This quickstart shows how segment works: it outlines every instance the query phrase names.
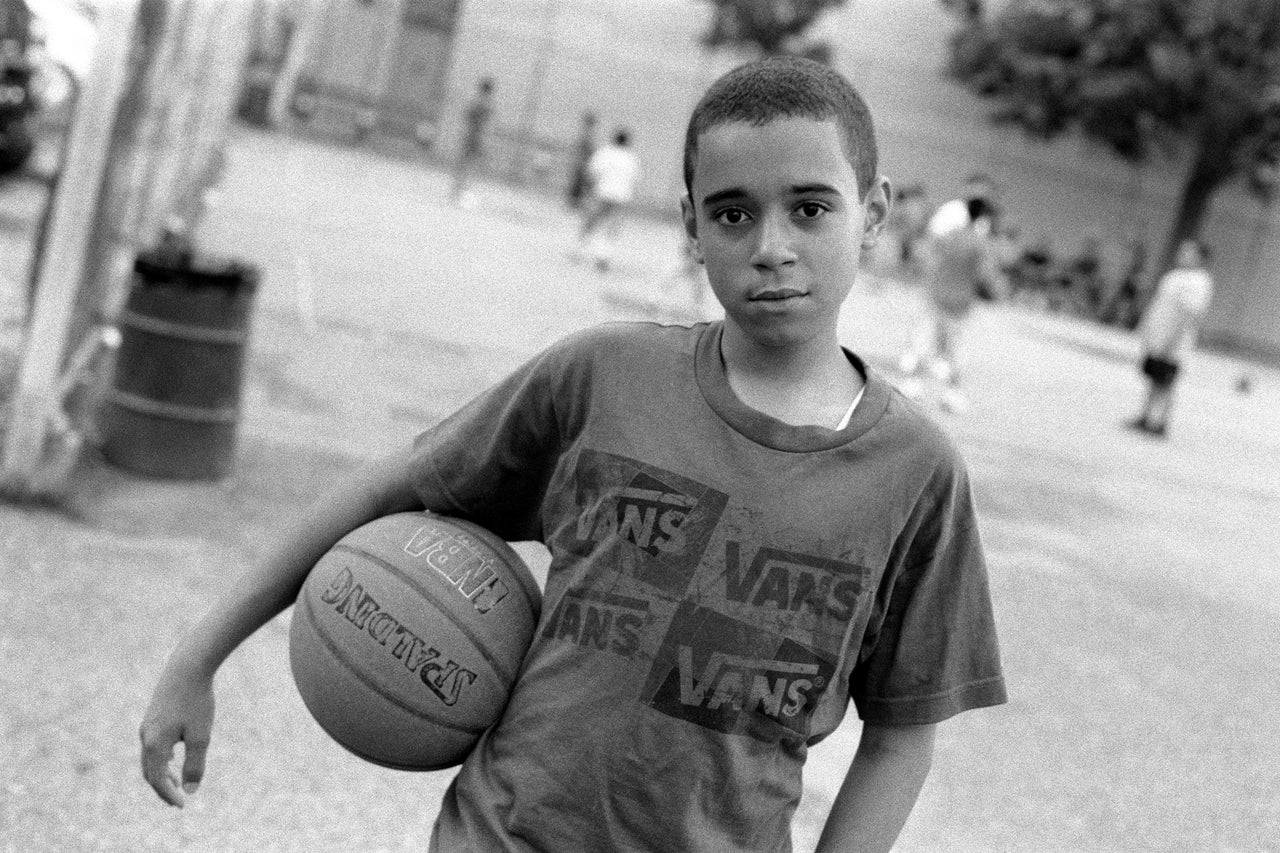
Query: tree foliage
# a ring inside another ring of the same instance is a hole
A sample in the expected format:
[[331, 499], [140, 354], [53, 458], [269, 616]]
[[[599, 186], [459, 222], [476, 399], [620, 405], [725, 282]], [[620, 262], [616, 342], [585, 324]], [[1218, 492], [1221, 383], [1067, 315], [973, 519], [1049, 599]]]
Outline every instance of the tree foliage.
[[1009, 0], [994, 14], [986, 14], [981, 0], [939, 0], [958, 13], [959, 24], [951, 42], [950, 70], [973, 90], [997, 102], [994, 119], [1016, 125], [1044, 140], [1077, 129], [1129, 161], [1141, 161], [1155, 150], [1171, 151], [1177, 142], [1190, 141], [1192, 164], [1171, 242], [1196, 233], [1213, 193], [1227, 180], [1243, 176], [1254, 193], [1268, 199], [1275, 190], [1280, 154], [1280, 0]]
[[806, 40], [805, 35], [816, 19], [829, 9], [843, 5], [847, 0], [705, 0], [713, 5], [713, 15], [707, 31], [703, 34], [702, 43], [712, 49], [723, 47], [743, 47], [757, 51], [762, 55], [790, 54], [803, 55], [826, 61], [831, 49], [825, 43]]

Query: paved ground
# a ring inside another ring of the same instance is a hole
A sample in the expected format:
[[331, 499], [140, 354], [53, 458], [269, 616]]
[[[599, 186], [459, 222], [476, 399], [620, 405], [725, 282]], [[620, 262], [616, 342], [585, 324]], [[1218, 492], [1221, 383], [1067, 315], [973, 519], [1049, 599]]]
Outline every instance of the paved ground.
[[[410, 775], [368, 766], [334, 747], [310, 720], [290, 684], [285, 656], [287, 616], [271, 624], [240, 649], [221, 673], [217, 736], [204, 789], [183, 813], [162, 807], [136, 773], [136, 726], [161, 662], [178, 635], [257, 550], [275, 523], [365, 456], [402, 442], [565, 330], [614, 316], [688, 317], [680, 291], [651, 284], [675, 260], [676, 235], [669, 223], [633, 223], [621, 269], [605, 281], [563, 259], [574, 225], [554, 201], [485, 185], [471, 211], [448, 208], [442, 175], [315, 144], [245, 132], [237, 138], [223, 186], [201, 230], [203, 247], [255, 260], [266, 272], [256, 314], [236, 475], [222, 483], [187, 485], [147, 481], [95, 463], [83, 468], [67, 512], [0, 504], [0, 851], [405, 851], [423, 848], [447, 774]], [[1280, 740], [1280, 568], [1280, 372], [1202, 353], [1188, 374], [1171, 440], [1157, 443], [1121, 429], [1140, 393], [1129, 335], [1001, 306], [977, 314], [971, 347], [973, 410], [945, 420], [970, 461], [984, 523], [1012, 702], [943, 724], [934, 773], [897, 849], [904, 851], [1280, 851]], [[887, 372], [908, 333], [917, 302], [910, 288], [868, 275], [849, 299], [844, 339]], [[0, 187], [0, 391], [7, 389], [17, 344], [20, 287], [11, 276], [34, 196]], [[810, 850], [858, 736], [852, 721], [812, 753], [796, 834], [797, 850]], [[1235, 381], [1246, 372], [1255, 378], [1252, 394], [1235, 393]]]

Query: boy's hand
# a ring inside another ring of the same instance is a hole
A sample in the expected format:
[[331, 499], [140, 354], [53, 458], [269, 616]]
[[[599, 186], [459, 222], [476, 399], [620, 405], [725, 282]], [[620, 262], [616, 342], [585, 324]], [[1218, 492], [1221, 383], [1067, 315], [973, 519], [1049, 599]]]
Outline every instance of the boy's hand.
[[[183, 807], [187, 795], [195, 792], [204, 774], [206, 754], [210, 739], [214, 715], [214, 697], [211, 679], [183, 679], [167, 671], [157, 686], [140, 728], [142, 773], [145, 779], [163, 800], [172, 806]], [[175, 745], [183, 742], [184, 748], [181, 775], [172, 765]]]

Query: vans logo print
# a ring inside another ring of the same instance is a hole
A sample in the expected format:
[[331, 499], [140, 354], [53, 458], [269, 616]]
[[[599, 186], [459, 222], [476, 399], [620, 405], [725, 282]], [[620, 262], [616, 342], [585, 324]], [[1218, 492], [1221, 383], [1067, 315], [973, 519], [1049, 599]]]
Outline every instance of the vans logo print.
[[757, 709], [773, 717], [793, 717], [803, 709], [809, 698], [808, 691], [823, 687], [823, 677], [817, 664], [799, 663], [731, 655], [714, 651], [700, 671], [694, 662], [694, 649], [681, 645], [679, 649], [680, 701], [685, 707], [703, 707], [714, 710], [727, 704], [735, 711]]
[[584, 557], [604, 550], [614, 552], [610, 560], [618, 573], [629, 576], [670, 597], [681, 597], [687, 589], [728, 501], [727, 495], [689, 478], [620, 455], [587, 449], [580, 453], [575, 470], [577, 520], [556, 535], [559, 547]]
[[764, 742], [799, 741], [808, 736], [809, 720], [828, 687], [835, 671], [834, 662], [794, 641], [687, 601], [679, 606], [654, 661], [647, 680], [644, 694], [650, 707], [663, 714], [719, 732], [745, 735]]
[[580, 541], [589, 540], [600, 542], [616, 537], [634, 545], [652, 556], [665, 552], [676, 554], [684, 553], [687, 543], [682, 526], [697, 500], [687, 495], [666, 490], [663, 484], [646, 475], [637, 475], [628, 486], [620, 490], [612, 503], [602, 500], [579, 516], [576, 535]]
[[811, 556], [767, 546], [758, 548], [748, 562], [738, 541], [725, 540], [723, 577], [725, 597], [729, 601], [782, 612], [806, 613], [818, 619], [829, 618], [842, 621], [852, 617], [864, 588], [865, 570], [855, 564], [822, 557]]
[[582, 589], [568, 590], [542, 628], [543, 639], [574, 643], [588, 650], [606, 651], [629, 659], [641, 644], [639, 632], [649, 615], [649, 602], [638, 598]]

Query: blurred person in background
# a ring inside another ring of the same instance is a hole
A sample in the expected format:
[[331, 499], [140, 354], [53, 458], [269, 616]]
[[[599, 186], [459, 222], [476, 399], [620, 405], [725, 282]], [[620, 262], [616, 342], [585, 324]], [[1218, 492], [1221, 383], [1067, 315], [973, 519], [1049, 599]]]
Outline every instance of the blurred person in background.
[[459, 155], [455, 162], [450, 200], [465, 209], [475, 202], [468, 189], [471, 175], [483, 156], [485, 138], [493, 110], [492, 105], [494, 86], [492, 78], [485, 77], [479, 81], [476, 93], [467, 108], [464, 119], [464, 134]]
[[1213, 297], [1213, 280], [1205, 265], [1209, 256], [1208, 250], [1195, 239], [1187, 239], [1180, 244], [1173, 269], [1160, 278], [1153, 297], [1142, 318], [1139, 329], [1143, 355], [1140, 369], [1148, 381], [1147, 394], [1139, 416], [1128, 425], [1135, 429], [1156, 437], [1166, 437], [1172, 408], [1174, 387], [1186, 355], [1194, 349], [1199, 327]]
[[570, 255], [574, 261], [591, 260], [599, 272], [607, 272], [612, 264], [622, 217], [627, 204], [632, 200], [641, 170], [639, 160], [631, 144], [630, 132], [625, 129], [618, 129], [610, 142], [594, 153], [588, 164], [588, 175], [591, 186], [590, 198], [586, 206], [577, 245]]
[[590, 191], [589, 163], [596, 149], [596, 133], [597, 117], [592, 111], [585, 111], [582, 117], [580, 130], [574, 151], [574, 158], [570, 183], [567, 194], [568, 206], [573, 209], [580, 209]]
[[1125, 269], [1109, 295], [1100, 313], [1100, 321], [1130, 330], [1135, 329], [1140, 318], [1139, 308], [1142, 283], [1147, 261], [1147, 249], [1145, 243], [1138, 239], [1130, 241], [1128, 261]]
[[1003, 295], [1003, 281], [999, 272], [996, 246], [993, 240], [997, 211], [993, 201], [994, 185], [984, 176], [973, 176], [968, 180], [961, 196], [942, 205], [931, 217], [928, 227], [926, 262], [926, 307], [911, 344], [900, 360], [899, 367], [906, 376], [900, 386], [903, 393], [918, 400], [924, 395], [927, 379], [935, 379], [945, 387], [940, 402], [945, 411], [959, 412], [967, 408], [967, 401], [961, 392], [960, 350], [964, 329], [974, 301], [984, 289], [994, 299]]
[[1066, 310], [1078, 316], [1096, 319], [1102, 307], [1104, 291], [1102, 244], [1096, 235], [1088, 235], [1083, 239], [1077, 252], [1067, 263], [1063, 277], [1064, 299]]
[[893, 207], [889, 230], [897, 241], [898, 256], [896, 260], [900, 271], [913, 276], [920, 273], [922, 264], [921, 247], [926, 237], [930, 214], [930, 207], [926, 188], [921, 184], [911, 184], [898, 191]]
[[676, 304], [700, 314], [706, 302], [705, 298], [709, 288], [695, 244], [691, 240], [685, 239], [680, 242], [677, 258], [661, 277], [661, 299], [666, 300], [668, 291], [684, 290], [687, 296], [687, 300], [677, 297]]
[[1012, 295], [1014, 289], [1013, 280], [1018, 275], [1018, 267], [1024, 253], [1020, 229], [1000, 222], [991, 237], [993, 247], [994, 263], [1003, 284], [996, 293], [988, 294], [994, 299], [1000, 290], [1007, 296]]

